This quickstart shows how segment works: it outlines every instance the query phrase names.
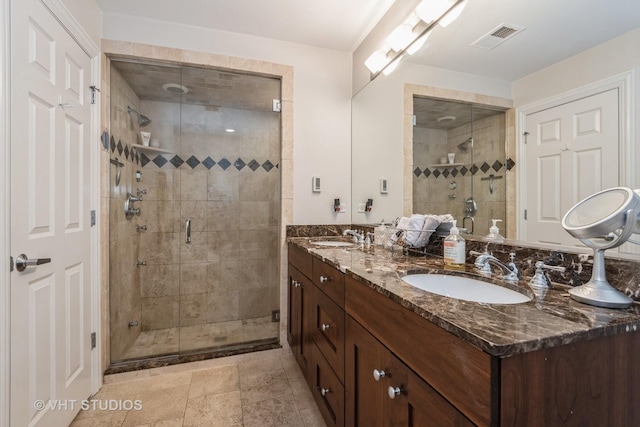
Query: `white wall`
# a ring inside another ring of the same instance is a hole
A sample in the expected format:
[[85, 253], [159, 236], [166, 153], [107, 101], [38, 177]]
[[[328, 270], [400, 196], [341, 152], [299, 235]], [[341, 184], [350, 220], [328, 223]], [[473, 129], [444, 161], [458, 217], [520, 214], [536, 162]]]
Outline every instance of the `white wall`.
[[[351, 196], [351, 122], [350, 118], [351, 100], [351, 53], [341, 52], [235, 33], [219, 31], [110, 13], [105, 13], [103, 38], [205, 52], [290, 65], [294, 67], [294, 224], [307, 224], [351, 223], [350, 213], [336, 214], [332, 211], [333, 198], [340, 198], [343, 203], [349, 205]], [[322, 193], [311, 193], [311, 176], [320, 176], [322, 180]]]
[[60, 0], [96, 45], [100, 47], [100, 41], [102, 37], [102, 11], [94, 0]]
[[[636, 114], [632, 119], [632, 136], [631, 143], [635, 145], [635, 164], [640, 164], [640, 148], [638, 148], [640, 139], [638, 123], [640, 113], [637, 107], [640, 84], [640, 75], [638, 71], [640, 67], [640, 29], [637, 29], [544, 69], [513, 82], [512, 87], [512, 97], [515, 107], [519, 108], [529, 104], [555, 96], [630, 70], [635, 70], [635, 79], [632, 83], [633, 99]], [[640, 183], [640, 168], [637, 168], [635, 184], [631, 183], [636, 189]]]

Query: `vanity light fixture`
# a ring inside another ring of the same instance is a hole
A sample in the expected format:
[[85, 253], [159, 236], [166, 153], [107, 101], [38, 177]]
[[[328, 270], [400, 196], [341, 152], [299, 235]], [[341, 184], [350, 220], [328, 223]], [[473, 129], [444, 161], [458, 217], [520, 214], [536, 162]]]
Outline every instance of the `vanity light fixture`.
[[375, 51], [365, 60], [364, 64], [374, 76], [383, 71], [387, 75], [395, 69], [405, 52], [413, 54], [423, 46], [430, 33], [431, 29], [437, 24], [447, 26], [459, 16], [468, 0], [423, 0], [411, 15], [386, 38], [385, 46]]

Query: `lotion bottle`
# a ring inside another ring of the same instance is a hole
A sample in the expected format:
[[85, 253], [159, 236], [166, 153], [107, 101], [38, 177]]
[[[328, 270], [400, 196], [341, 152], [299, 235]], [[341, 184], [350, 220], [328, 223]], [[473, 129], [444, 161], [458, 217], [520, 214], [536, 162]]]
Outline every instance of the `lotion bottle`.
[[504, 237], [500, 234], [499, 229], [497, 226], [497, 222], [501, 222], [503, 220], [499, 219], [492, 219], [493, 224], [490, 228], [490, 232], [489, 233], [486, 237], [487, 240], [499, 241], [500, 242], [504, 241]]
[[465, 240], [460, 234], [459, 230], [456, 225], [455, 219], [453, 222], [453, 226], [450, 230], [450, 234], [444, 239], [444, 262], [445, 268], [452, 269], [463, 270], [466, 261]]

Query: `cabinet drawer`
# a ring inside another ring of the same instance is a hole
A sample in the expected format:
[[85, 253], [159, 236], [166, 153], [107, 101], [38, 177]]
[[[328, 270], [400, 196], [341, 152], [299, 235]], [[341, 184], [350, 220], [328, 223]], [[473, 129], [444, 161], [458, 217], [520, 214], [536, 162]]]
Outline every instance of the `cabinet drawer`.
[[340, 427], [344, 426], [344, 388], [324, 357], [316, 346], [312, 346], [313, 350], [311, 373], [311, 391], [328, 426], [333, 426]]
[[293, 244], [289, 243], [288, 246], [288, 259], [289, 263], [294, 265], [302, 274], [308, 277], [312, 277], [312, 255], [303, 249]]
[[496, 373], [498, 368], [489, 355], [388, 298], [348, 276], [345, 281], [345, 306], [347, 312], [441, 395], [477, 425], [492, 425], [498, 418], [498, 388], [492, 384], [491, 378], [497, 378]]
[[316, 258], [312, 258], [312, 263], [313, 273], [311, 278], [318, 288], [331, 298], [339, 307], [344, 308], [344, 274], [338, 270]]
[[313, 340], [332, 368], [342, 383], [344, 380], [344, 356], [345, 334], [345, 315], [343, 309], [321, 292], [316, 292], [313, 311], [314, 320], [312, 324], [313, 332]]

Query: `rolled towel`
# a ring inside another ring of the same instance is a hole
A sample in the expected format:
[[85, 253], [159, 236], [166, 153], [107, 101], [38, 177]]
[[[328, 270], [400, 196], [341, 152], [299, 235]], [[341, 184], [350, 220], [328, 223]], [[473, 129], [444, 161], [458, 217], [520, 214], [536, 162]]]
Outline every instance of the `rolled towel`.
[[420, 214], [414, 214], [409, 218], [409, 222], [405, 236], [405, 242], [410, 245], [416, 247], [420, 239], [424, 225], [425, 221], [425, 216]]
[[426, 246], [432, 234], [439, 225], [440, 224], [440, 220], [438, 215], [424, 215], [424, 224], [421, 232], [419, 236], [414, 245], [414, 246], [418, 247], [422, 247]]

